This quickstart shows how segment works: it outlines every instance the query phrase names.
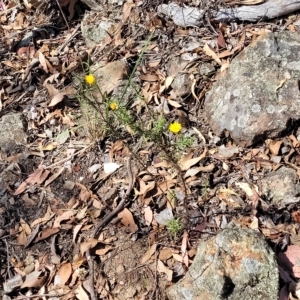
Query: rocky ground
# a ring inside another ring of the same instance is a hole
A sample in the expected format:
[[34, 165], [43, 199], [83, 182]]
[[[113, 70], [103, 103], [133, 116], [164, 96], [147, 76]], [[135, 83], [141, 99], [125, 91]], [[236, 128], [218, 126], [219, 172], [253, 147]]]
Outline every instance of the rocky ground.
[[298, 299], [300, 293], [298, 288], [300, 249], [299, 227], [300, 219], [299, 205], [300, 147], [299, 117], [300, 95], [300, 43], [297, 10], [276, 18], [249, 22], [244, 20], [222, 22], [214, 11], [237, 12], [252, 1], [197, 1], [170, 3], [159, 1], [115, 1], [73, 0], [39, 1], [0, 2], [1, 41], [0, 140], [0, 293], [2, 299], [174, 299]]

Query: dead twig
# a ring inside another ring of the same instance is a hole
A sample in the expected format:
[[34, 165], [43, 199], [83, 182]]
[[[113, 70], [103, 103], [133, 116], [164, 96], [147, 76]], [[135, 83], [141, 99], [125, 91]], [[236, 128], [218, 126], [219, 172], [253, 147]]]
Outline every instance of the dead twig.
[[47, 169], [49, 169], [53, 167], [69, 160], [73, 157], [84, 152], [85, 151], [90, 147], [95, 144], [93, 143], [91, 143], [91, 144], [78, 151], [71, 155], [66, 158], [63, 159], [49, 166], [44, 167], [45, 171]]
[[65, 22], [68, 29], [70, 29], [69, 25], [63, 12], [60, 4], [58, 0], [56, 0], [56, 2], [59, 8], [61, 14]]
[[14, 92], [20, 91], [24, 88], [22, 86], [23, 84], [26, 80], [31, 70], [40, 63], [39, 59], [36, 58], [35, 57], [26, 69], [25, 74], [22, 80], [18, 86], [14, 89], [7, 93], [9, 94], [16, 93]]
[[[133, 178], [131, 167], [131, 154], [128, 158], [127, 163], [127, 169], [129, 181], [128, 187], [126, 192], [122, 199], [116, 208], [110, 213], [101, 221], [96, 225], [92, 235], [91, 238], [95, 238], [100, 230], [114, 218], [118, 213], [122, 211], [125, 206], [127, 200], [133, 188], [134, 179]], [[94, 286], [94, 264], [91, 255], [90, 250], [86, 250], [86, 258], [88, 263], [89, 269], [89, 290], [91, 298], [91, 300], [95, 300], [99, 299], [97, 298]]]
[[58, 294], [46, 294], [36, 295], [26, 296], [21, 294], [20, 296], [17, 296], [16, 300], [29, 299], [39, 298], [44, 297], [62, 297], [66, 295], [71, 292], [64, 292], [66, 293]]
[[78, 33], [79, 27], [80, 29], [80, 24], [78, 24], [75, 28], [72, 33], [61, 46], [58, 47], [57, 52], [58, 53], [60, 53], [72, 40]]

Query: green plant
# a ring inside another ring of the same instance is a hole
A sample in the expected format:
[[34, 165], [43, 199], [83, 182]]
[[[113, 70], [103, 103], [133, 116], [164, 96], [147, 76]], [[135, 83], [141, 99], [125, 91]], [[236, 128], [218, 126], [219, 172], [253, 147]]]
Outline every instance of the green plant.
[[166, 226], [168, 230], [174, 239], [178, 238], [177, 237], [180, 233], [183, 228], [183, 227], [179, 219], [177, 219], [175, 218], [169, 221], [168, 221]]
[[169, 191], [169, 192], [167, 197], [173, 209], [174, 208], [177, 206], [177, 202], [178, 200], [176, 196], [176, 194], [174, 190], [173, 190]]
[[191, 136], [189, 136], [179, 135], [177, 140], [174, 144], [174, 147], [177, 151], [182, 152], [191, 147], [194, 143], [195, 142], [195, 138]]

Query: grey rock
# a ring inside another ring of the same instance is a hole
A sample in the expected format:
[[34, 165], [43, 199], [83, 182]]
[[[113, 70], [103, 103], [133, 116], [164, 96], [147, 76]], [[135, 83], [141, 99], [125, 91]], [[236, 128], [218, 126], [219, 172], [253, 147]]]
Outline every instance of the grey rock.
[[282, 167], [275, 171], [271, 172], [267, 175], [261, 180], [262, 190], [263, 195], [274, 205], [281, 207], [288, 204], [296, 202], [300, 200], [300, 198], [297, 198], [300, 192], [300, 186], [298, 182], [298, 178], [297, 173], [294, 169], [286, 167]]
[[200, 63], [198, 70], [200, 74], [200, 75], [204, 76], [208, 76], [215, 72], [215, 68], [213, 64], [209, 63], [202, 63], [201, 65]]
[[85, 40], [87, 47], [95, 47], [96, 45], [101, 43], [107, 35], [110, 29], [113, 25], [113, 23], [108, 21], [102, 20], [102, 21], [91, 23], [89, 20], [97, 13], [92, 13], [90, 14], [86, 14], [82, 22], [81, 23], [81, 28], [82, 34]]
[[17, 182], [18, 182], [19, 176], [13, 172], [14, 168], [14, 166], [12, 162], [11, 164], [6, 167], [7, 168], [0, 169], [0, 203], [4, 203], [4, 204], [8, 202], [8, 198], [6, 194], [5, 196], [6, 187], [7, 185], [11, 185]]
[[171, 85], [173, 89], [173, 93], [179, 97], [182, 97], [192, 92], [191, 91], [192, 82], [189, 77], [189, 74], [185, 73], [181, 73], [176, 75]]
[[172, 57], [166, 65], [166, 69], [167, 69], [168, 76], [176, 76], [179, 72], [183, 71], [186, 66], [187, 66], [188, 62], [184, 60], [180, 57]]
[[21, 113], [12, 113], [2, 116], [0, 120], [0, 146], [1, 150], [7, 152], [14, 149], [13, 148], [18, 144], [22, 145], [26, 144], [27, 136], [24, 130], [24, 123], [23, 125], [24, 120]]
[[183, 279], [168, 289], [167, 293], [169, 300], [241, 300], [270, 300], [277, 299], [278, 295], [279, 281], [277, 264], [273, 252], [260, 233], [251, 229], [243, 229], [234, 223], [230, 223], [227, 227], [216, 236], [205, 242], [201, 243], [198, 249], [197, 254], [191, 267]]
[[215, 133], [219, 134], [226, 129], [230, 132], [232, 137], [243, 146], [249, 146], [267, 137], [272, 138], [280, 136], [291, 125], [293, 120], [300, 120], [300, 94], [299, 90], [300, 68], [300, 35], [290, 32], [269, 33], [265, 38], [264, 38], [249, 46], [240, 53], [232, 62], [230, 68], [227, 73], [219, 78], [211, 90], [207, 95], [205, 102], [205, 113], [210, 125]]
[[[113, 91], [115, 91], [118, 87], [123, 85], [125, 80], [129, 77], [130, 73], [130, 69], [128, 63], [124, 60], [114, 61], [110, 62], [103, 66], [101, 64], [97, 63], [91, 67], [91, 71], [94, 75], [96, 79], [98, 85], [101, 90], [101, 93], [105, 93], [109, 94]], [[101, 99], [101, 96], [98, 89], [94, 89], [93, 93], [94, 97]]]

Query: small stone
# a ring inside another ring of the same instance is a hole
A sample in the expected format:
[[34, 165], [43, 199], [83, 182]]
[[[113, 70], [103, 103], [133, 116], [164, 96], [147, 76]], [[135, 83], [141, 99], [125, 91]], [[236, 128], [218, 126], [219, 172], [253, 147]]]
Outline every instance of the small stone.
[[200, 74], [200, 75], [205, 76], [207, 76], [215, 72], [215, 68], [213, 64], [209, 63], [203, 63], [199, 66], [198, 70]]
[[24, 130], [24, 127], [22, 114], [18, 113], [14, 113], [10, 114], [7, 114], [1, 117], [0, 120], [0, 146], [1, 150], [5, 151], [6, 152], [11, 150], [18, 144], [22, 144], [22, 145], [26, 144], [27, 136]]
[[81, 28], [82, 34], [86, 42], [87, 47], [95, 47], [96, 45], [101, 43], [107, 35], [110, 29], [113, 25], [113, 23], [105, 20], [99, 22], [93, 23], [89, 22], [92, 17], [98, 13], [94, 13], [86, 14], [82, 22], [81, 23]]
[[75, 188], [75, 183], [72, 181], [65, 181], [63, 187], [65, 189], [69, 190], [73, 190], [74, 186]]
[[262, 192], [266, 199], [272, 203], [272, 204], [280, 207], [290, 203], [291, 199], [293, 199], [299, 194], [300, 190], [300, 186], [297, 182], [298, 178], [296, 170], [286, 167], [281, 167], [279, 170], [273, 171], [268, 174], [261, 180], [262, 188]]
[[27, 274], [29, 274], [34, 271], [35, 267], [35, 265], [33, 264], [29, 264], [31, 265], [27, 265], [24, 269], [24, 272]]
[[179, 97], [181, 97], [191, 93], [191, 89], [192, 83], [190, 79], [189, 78], [189, 74], [184, 73], [184, 74], [177, 74], [172, 83], [173, 92]]

